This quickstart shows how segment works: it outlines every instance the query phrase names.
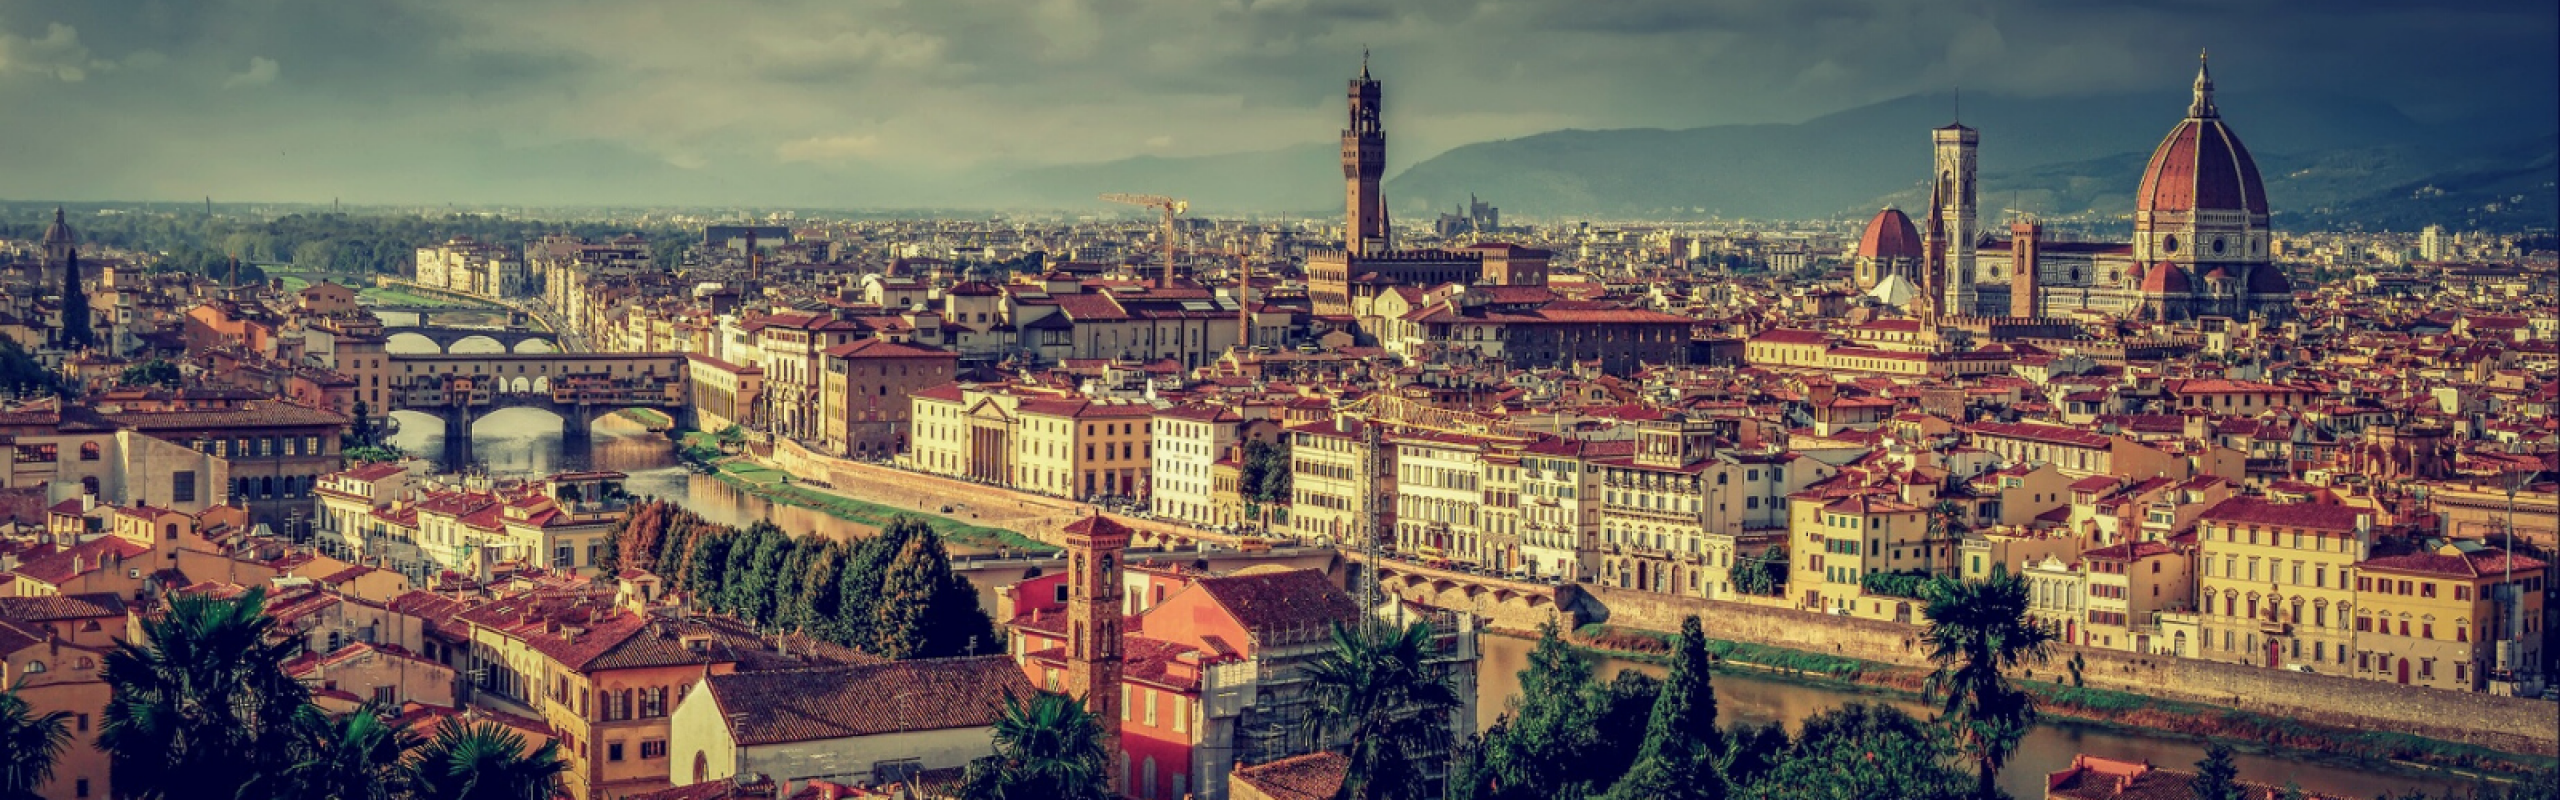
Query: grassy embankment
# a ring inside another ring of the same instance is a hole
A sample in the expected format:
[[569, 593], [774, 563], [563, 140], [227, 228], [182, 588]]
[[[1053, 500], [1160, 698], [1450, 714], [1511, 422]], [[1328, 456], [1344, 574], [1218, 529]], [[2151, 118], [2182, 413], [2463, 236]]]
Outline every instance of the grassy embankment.
[[[788, 474], [743, 461], [721, 463], [715, 477], [724, 482], [772, 502], [814, 510], [843, 520], [884, 528], [895, 517], [902, 514], [918, 518], [935, 530], [946, 542], [977, 550], [997, 550], [1048, 552], [1056, 549], [1012, 530], [966, 523], [945, 517], [877, 504], [790, 484]], [[694, 447], [693, 434], [687, 434], [685, 446], [689, 451]], [[710, 449], [716, 454], [716, 443]]]
[[[2549, 769], [2560, 760], [2548, 754], [2523, 754], [2399, 733], [2341, 728], [2254, 712], [2163, 699], [2122, 691], [2079, 687], [2045, 680], [2023, 680], [2019, 683], [2039, 697], [2039, 710], [2060, 722], [2137, 730], [2184, 739], [2222, 741], [2244, 751], [2312, 754], [2366, 767], [2381, 761], [2511, 778]], [[1925, 670], [1763, 645], [1710, 639], [1707, 645], [1721, 669], [1739, 669], [1827, 688], [1920, 702]], [[1663, 663], [1675, 637], [1668, 633], [1586, 624], [1570, 637], [1576, 646], [1588, 652], [1650, 663]], [[2069, 674], [2058, 662], [2044, 673], [2059, 678]]]

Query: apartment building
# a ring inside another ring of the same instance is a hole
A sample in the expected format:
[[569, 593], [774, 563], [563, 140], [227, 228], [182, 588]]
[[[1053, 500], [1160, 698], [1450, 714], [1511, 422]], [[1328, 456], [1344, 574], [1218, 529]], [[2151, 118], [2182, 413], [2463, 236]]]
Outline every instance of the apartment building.
[[2297, 663], [2321, 671], [2344, 671], [2355, 639], [2349, 614], [2359, 604], [2352, 583], [2357, 563], [2371, 555], [2375, 542], [2370, 509], [2323, 503], [2277, 503], [2246, 497], [2223, 501], [2201, 516], [2199, 528], [2199, 610], [2204, 641], [2195, 651], [2197, 658], [2275, 668]]
[[821, 448], [835, 455], [863, 459], [886, 458], [905, 450], [910, 434], [911, 394], [950, 382], [959, 370], [957, 353], [874, 339], [862, 339], [826, 348], [822, 353], [822, 379], [818, 396]]
[[2365, 679], [2464, 691], [2483, 691], [2495, 680], [2514, 681], [2517, 673], [2534, 674], [2542, 663], [2546, 562], [2526, 556], [2510, 554], [2470, 539], [2391, 546], [2356, 565], [2353, 609], [2355, 662], [2348, 674]]

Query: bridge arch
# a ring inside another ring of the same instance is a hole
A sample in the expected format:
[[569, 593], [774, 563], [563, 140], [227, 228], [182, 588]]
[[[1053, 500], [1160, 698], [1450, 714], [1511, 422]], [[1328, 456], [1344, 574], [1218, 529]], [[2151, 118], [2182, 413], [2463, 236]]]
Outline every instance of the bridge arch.
[[397, 332], [387, 337], [385, 348], [388, 353], [444, 353], [443, 347], [430, 337], [416, 332]]
[[517, 342], [512, 349], [512, 352], [520, 354], [542, 354], [559, 352], [557, 347], [551, 340], [535, 337], [528, 337]]
[[455, 340], [445, 351], [452, 354], [504, 354], [508, 352], [506, 345], [495, 337], [483, 334], [475, 334]]

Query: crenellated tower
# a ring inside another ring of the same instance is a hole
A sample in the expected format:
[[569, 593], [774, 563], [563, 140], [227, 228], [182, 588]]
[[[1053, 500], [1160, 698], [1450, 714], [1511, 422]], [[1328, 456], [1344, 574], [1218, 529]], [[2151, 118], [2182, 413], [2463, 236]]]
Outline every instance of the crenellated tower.
[[1365, 51], [1360, 76], [1348, 83], [1348, 127], [1342, 131], [1341, 158], [1347, 193], [1347, 225], [1345, 235], [1345, 249], [1356, 256], [1388, 252], [1392, 245], [1380, 184], [1385, 167], [1386, 138], [1380, 121], [1381, 103], [1381, 84], [1371, 76]]

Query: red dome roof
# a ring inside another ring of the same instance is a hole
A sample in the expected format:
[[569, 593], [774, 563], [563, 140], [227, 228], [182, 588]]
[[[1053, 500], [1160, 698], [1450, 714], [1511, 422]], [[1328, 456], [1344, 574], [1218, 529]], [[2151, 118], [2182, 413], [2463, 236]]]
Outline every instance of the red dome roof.
[[2138, 218], [2149, 212], [2184, 213], [2196, 210], [2244, 211], [2262, 216], [2268, 212], [2260, 173], [2243, 145], [2221, 120], [2213, 98], [2213, 85], [2202, 61], [2193, 87], [2194, 97], [2186, 119], [2180, 122], [2156, 149], [2145, 170], [2136, 199]]
[[2185, 293], [2191, 291], [2192, 285], [2189, 277], [2184, 270], [2175, 264], [2167, 262], [2160, 262], [2150, 266], [2146, 271], [2141, 284], [2142, 291], [2146, 293]]
[[1887, 207], [1878, 213], [1867, 226], [1856, 252], [1857, 256], [1881, 260], [1902, 259], [1916, 260], [1922, 257], [1923, 251], [1919, 235], [1913, 222], [1897, 208]]
[[2255, 294], [2276, 294], [2289, 295], [2293, 293], [2293, 287], [2282, 269], [2272, 264], [2261, 264], [2253, 270], [2249, 279], [2249, 292]]

